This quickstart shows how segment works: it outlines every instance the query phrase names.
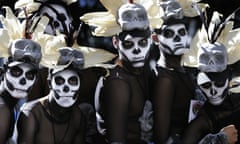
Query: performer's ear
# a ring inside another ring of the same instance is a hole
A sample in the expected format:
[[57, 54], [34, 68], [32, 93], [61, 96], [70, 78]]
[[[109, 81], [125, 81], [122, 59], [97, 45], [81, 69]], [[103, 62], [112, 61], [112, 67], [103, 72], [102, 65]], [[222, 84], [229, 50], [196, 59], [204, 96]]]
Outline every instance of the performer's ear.
[[158, 35], [154, 32], [151, 36], [153, 41], [156, 45], [159, 43]]
[[117, 49], [118, 49], [118, 44], [119, 42], [117, 37], [115, 36], [113, 36], [112, 39], [113, 46]]
[[51, 80], [49, 79], [47, 79], [48, 85], [50, 89], [52, 88], [51, 84]]
[[48, 75], [47, 79], [48, 85], [50, 89], [52, 88], [51, 83], [52, 73], [53, 69], [51, 67], [48, 71]]

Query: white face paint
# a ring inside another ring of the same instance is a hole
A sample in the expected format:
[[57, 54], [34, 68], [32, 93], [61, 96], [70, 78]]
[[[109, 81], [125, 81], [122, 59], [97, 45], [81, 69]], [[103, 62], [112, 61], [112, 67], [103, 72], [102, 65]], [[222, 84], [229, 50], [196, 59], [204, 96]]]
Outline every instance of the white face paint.
[[222, 103], [224, 101], [225, 97], [223, 94], [226, 89], [227, 89], [229, 82], [228, 78], [226, 81], [222, 82], [211, 81], [209, 77], [204, 73], [199, 73], [197, 78], [198, 84], [199, 86], [200, 84], [200, 89], [204, 92], [208, 99], [210, 103], [214, 105], [218, 105]]
[[222, 44], [218, 43], [213, 44], [209, 43], [206, 43], [202, 45], [200, 49], [199, 47], [198, 54], [198, 69], [205, 72], [220, 72], [226, 69], [227, 65], [227, 53], [226, 49]]
[[32, 87], [36, 79], [36, 71], [32, 65], [31, 64], [23, 63], [22, 63], [15, 66], [9, 67], [7, 70], [5, 74], [4, 82], [4, 86], [5, 88], [11, 95], [12, 96], [16, 98], [23, 98], [28, 96], [28, 93]]
[[119, 40], [119, 58], [121, 59], [125, 59], [131, 63], [133, 67], [140, 67], [144, 66], [144, 64], [145, 60], [150, 48], [151, 42], [151, 38], [135, 37], [130, 36], [132, 35], [127, 35], [123, 41]]
[[56, 30], [60, 31], [60, 32], [65, 34], [70, 33], [70, 32], [73, 28], [72, 21], [73, 21], [71, 16], [68, 14], [67, 10], [63, 6], [56, 4], [50, 4], [49, 3], [50, 7], [46, 6], [44, 6], [40, 12], [40, 14], [49, 16], [50, 20], [49, 24], [46, 27], [45, 32], [52, 35], [56, 34]]
[[53, 96], [55, 100], [57, 103], [58, 104], [63, 107], [69, 107], [73, 105], [77, 100], [77, 96], [76, 95], [80, 87], [80, 80], [79, 76], [75, 71], [66, 69], [66, 70], [61, 71], [53, 75], [51, 82], [51, 84], [52, 88], [56, 95]]
[[189, 45], [188, 40], [189, 42], [189, 38], [185, 25], [183, 24], [176, 24], [168, 26], [167, 26], [162, 30], [161, 34], [158, 34], [158, 38], [160, 43], [160, 46], [161, 50], [168, 54], [173, 55], [181, 55], [185, 53], [189, 50]]

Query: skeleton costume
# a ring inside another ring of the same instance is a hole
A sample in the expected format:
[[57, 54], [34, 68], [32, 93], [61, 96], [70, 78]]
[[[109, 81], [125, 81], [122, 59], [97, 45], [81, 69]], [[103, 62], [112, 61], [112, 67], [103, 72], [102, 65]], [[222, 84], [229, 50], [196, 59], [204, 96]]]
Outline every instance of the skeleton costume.
[[[232, 72], [229, 66], [232, 63], [237, 62], [240, 57], [234, 54], [238, 51], [239, 40], [236, 40], [239, 33], [239, 29], [233, 30], [233, 22], [229, 21], [232, 17], [235, 12], [225, 19], [220, 20], [222, 15], [215, 11], [211, 18], [210, 25], [206, 24], [206, 20], [202, 14], [203, 26], [196, 36], [198, 38], [197, 43], [193, 43], [198, 49], [196, 55], [195, 53], [197, 63], [196, 67], [199, 69], [199, 73], [197, 75], [197, 83], [207, 100], [199, 112], [197, 116], [189, 125], [184, 133], [183, 139], [182, 143], [196, 143], [200, 141], [201, 144], [209, 143], [215, 141], [215, 143], [227, 143], [227, 138], [225, 134], [219, 131], [224, 127], [228, 125], [233, 124], [239, 131], [240, 119], [239, 114], [240, 102], [239, 93], [233, 93], [231, 90], [230, 83], [232, 76]], [[187, 60], [190, 56], [194, 56], [192, 50], [184, 59], [186, 63], [190, 64]], [[209, 133], [217, 133], [216, 135], [208, 134]], [[235, 133], [239, 136], [239, 132]], [[233, 43], [229, 44], [230, 40]]]
[[10, 44], [9, 51], [9, 57], [4, 60], [3, 65], [1, 69], [2, 72], [1, 77], [0, 110], [0, 116], [1, 114], [0, 121], [1, 121], [0, 126], [1, 130], [0, 135], [0, 143], [6, 143], [8, 139], [12, 136], [16, 118], [17, 111], [16, 106], [17, 102], [21, 99], [27, 98], [28, 95], [33, 85], [37, 78], [38, 65], [42, 57], [41, 52], [41, 48], [39, 44], [31, 40], [27, 39], [16, 39]]
[[155, 29], [155, 31], [157, 38], [155, 42], [158, 46], [160, 54], [160, 58], [157, 62], [156, 70], [155, 72], [156, 74], [153, 81], [153, 92], [152, 96], [154, 116], [153, 118], [154, 124], [154, 142], [157, 144], [178, 142], [180, 139], [184, 129], [187, 128], [190, 103], [191, 100], [194, 99], [195, 91], [195, 85], [194, 80], [192, 77], [193, 74], [188, 71], [195, 72], [195, 69], [188, 69], [182, 65], [181, 60], [184, 54], [188, 52], [190, 48], [190, 44], [191, 36], [188, 28], [189, 22], [184, 14], [186, 12], [182, 8], [178, 1], [172, 0], [168, 1], [164, 1], [160, 4], [164, 9], [165, 13], [163, 17], [164, 23], [160, 29]]
[[[229, 20], [237, 10], [232, 14], [225, 19], [221, 19], [221, 14], [215, 11], [212, 16], [210, 20], [209, 24], [207, 24], [206, 18], [201, 10], [200, 10], [195, 6], [199, 12], [203, 22], [203, 26], [201, 30], [197, 33], [192, 43], [192, 48], [189, 53], [184, 56], [183, 61], [186, 65], [199, 68], [199, 72], [197, 75], [197, 83], [207, 100], [199, 112], [196, 118], [190, 123], [185, 132], [183, 138], [183, 143], [196, 143], [200, 141], [200, 143], [227, 143], [227, 138], [225, 133], [219, 132], [222, 128], [230, 124], [234, 124], [238, 130], [239, 128], [239, 93], [234, 93], [231, 89], [230, 84], [232, 80], [232, 70], [230, 66], [231, 65], [239, 60], [239, 54], [238, 49], [239, 41], [238, 39], [239, 29], [233, 29], [233, 22]], [[212, 133], [214, 134], [207, 134]]]
[[71, 4], [77, 1], [75, 0], [71, 0], [65, 1], [59, 0], [61, 1], [47, 0], [35, 0], [31, 2], [27, 2], [23, 0], [18, 0], [15, 5], [15, 6], [16, 11], [18, 11], [18, 17], [20, 18], [24, 18], [28, 20], [28, 25], [33, 27], [31, 28], [33, 29], [29, 29], [27, 33], [30, 35], [34, 31], [40, 20], [42, 16], [46, 16], [50, 19], [43, 32], [51, 35], [57, 35], [58, 32], [65, 35], [65, 39], [68, 46], [72, 46], [74, 42], [74, 34], [78, 29], [76, 23], [73, 19], [70, 9], [70, 4]]
[[[78, 0], [30, 0], [18, 0], [15, 4], [15, 9], [19, 12], [17, 17], [24, 20], [30, 28], [26, 30], [26, 35], [33, 37], [41, 35], [37, 39], [43, 46], [46, 51], [46, 57], [48, 57], [49, 50], [52, 51], [58, 48], [67, 46], [76, 48], [83, 52], [85, 59], [85, 64], [88, 68], [83, 71], [84, 75], [88, 78], [83, 78], [82, 81], [83, 85], [80, 92], [84, 97], [81, 102], [88, 102], [93, 104], [93, 97], [96, 84], [99, 77], [105, 74], [105, 70], [100, 67], [97, 67], [96, 64], [101, 64], [109, 61], [115, 57], [115, 54], [99, 48], [93, 48], [85, 46], [79, 46], [77, 39], [79, 33], [81, 29], [81, 24], [78, 23], [79, 19], [75, 19], [71, 9]], [[40, 78], [37, 83], [32, 94], [30, 94], [30, 100], [36, 99], [45, 95], [49, 92], [49, 88], [48, 88], [46, 83], [48, 69], [44, 67], [41, 67], [40, 72]], [[32, 35], [34, 32], [35, 34], [37, 30], [37, 35]]]
[[83, 68], [84, 64], [84, 59], [82, 53], [74, 49], [68, 47], [64, 47], [59, 49], [60, 55], [56, 66], [50, 68], [49, 73], [49, 79], [50, 93], [46, 96], [42, 98], [25, 103], [21, 109], [21, 111], [17, 125], [18, 132], [19, 134], [18, 139], [18, 143], [34, 143], [38, 144], [53, 143], [53, 144], [62, 143], [81, 144], [84, 143], [85, 131], [86, 124], [85, 118], [80, 108], [76, 102], [78, 98], [78, 93], [81, 83], [80, 73]]
[[[151, 141], [152, 121], [152, 112], [151, 103], [148, 99], [147, 73], [149, 69], [146, 68], [146, 59], [149, 53], [151, 42], [150, 22], [154, 23], [155, 22], [149, 19], [154, 18], [148, 15], [147, 11], [154, 8], [159, 9], [155, 4], [149, 5], [152, 1], [145, 1], [146, 4], [135, 1], [126, 2], [120, 1], [100, 0], [109, 11], [106, 13], [85, 14], [81, 19], [91, 25], [96, 25], [98, 26], [94, 32], [97, 35], [111, 36], [115, 35], [113, 38], [113, 42], [118, 51], [118, 59], [115, 65], [107, 69], [107, 74], [99, 79], [95, 94], [95, 105], [97, 121], [97, 128], [100, 135], [103, 138], [102, 143], [117, 144], [143, 144]], [[160, 24], [161, 23], [159, 16], [155, 23]], [[103, 16], [107, 21], [102, 20]], [[147, 6], [149, 8], [144, 8], [143, 6]], [[95, 20], [99, 18], [99, 22]]]
[[[198, 142], [206, 135], [210, 133], [217, 133], [224, 127], [233, 123], [238, 130], [239, 128], [239, 119], [240, 121], [239, 112], [239, 94], [229, 93], [229, 89], [228, 84], [229, 86], [230, 75], [228, 70], [226, 70], [222, 72], [205, 73], [201, 71], [198, 75], [198, 83], [201, 89], [208, 100], [205, 103], [200, 110], [197, 116], [189, 125], [186, 129], [183, 138], [183, 143], [194, 143]], [[216, 141], [223, 143], [227, 143], [226, 135], [225, 137], [223, 133], [222, 136], [215, 137]], [[201, 143], [207, 143], [202, 140]], [[208, 136], [204, 138], [205, 140]]]

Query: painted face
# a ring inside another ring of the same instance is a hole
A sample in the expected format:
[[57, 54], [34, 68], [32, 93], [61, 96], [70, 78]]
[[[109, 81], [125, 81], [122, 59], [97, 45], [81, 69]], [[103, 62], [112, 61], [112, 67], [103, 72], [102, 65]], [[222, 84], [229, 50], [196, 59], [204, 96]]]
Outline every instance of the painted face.
[[226, 49], [222, 44], [218, 43], [213, 44], [209, 43], [204, 43], [198, 51], [198, 67], [201, 71], [208, 72], [220, 72], [226, 69], [227, 65], [227, 53]]
[[124, 39], [123, 41], [119, 40], [119, 58], [128, 61], [132, 64], [133, 67], [140, 67], [144, 66], [144, 62], [149, 51], [151, 43], [151, 38], [135, 37], [130, 36], [132, 35], [127, 35]]
[[51, 82], [51, 84], [52, 88], [55, 93], [54, 98], [57, 103], [58, 104], [63, 107], [69, 107], [73, 105], [77, 100], [77, 93], [80, 87], [80, 80], [79, 76], [75, 71], [66, 69], [66, 70], [61, 71], [53, 75]]
[[22, 98], [27, 97], [28, 93], [32, 87], [36, 79], [36, 69], [34, 69], [33, 65], [25, 63], [21, 63], [21, 64], [16, 65], [8, 68], [5, 74], [4, 82], [4, 86], [5, 88], [11, 95], [12, 96], [16, 98]]
[[189, 38], [186, 28], [184, 24], [176, 24], [168, 26], [167, 26], [161, 30], [163, 31], [159, 33], [161, 34], [158, 34], [158, 38], [160, 43], [160, 48], [166, 53], [172, 55], [181, 55], [185, 53], [189, 50], [189, 46], [188, 42]]
[[60, 31], [59, 32], [64, 34], [68, 36], [72, 33], [74, 29], [72, 23], [73, 20], [71, 16], [67, 11], [66, 8], [60, 5], [56, 4], [49, 4], [49, 7], [48, 5], [43, 7], [40, 12], [41, 15], [46, 15], [50, 18], [50, 22], [49, 23], [46, 27], [45, 32], [49, 34], [54, 35], [56, 34], [56, 30]]
[[200, 88], [204, 93], [208, 99], [210, 103], [214, 105], [218, 105], [222, 103], [224, 101], [225, 97], [224, 93], [225, 91], [228, 87], [229, 81], [228, 79], [224, 80], [212, 81], [205, 73], [201, 72], [202, 73], [199, 73], [197, 78], [198, 84], [200, 87]]

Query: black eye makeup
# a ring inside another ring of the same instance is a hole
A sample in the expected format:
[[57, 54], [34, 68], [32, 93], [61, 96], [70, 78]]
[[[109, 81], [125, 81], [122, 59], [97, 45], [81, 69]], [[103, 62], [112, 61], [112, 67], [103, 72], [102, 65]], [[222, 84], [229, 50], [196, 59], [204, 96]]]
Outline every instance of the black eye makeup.
[[134, 45], [134, 42], [130, 41], [124, 40], [122, 43], [123, 48], [127, 49], [131, 49]]
[[65, 83], [65, 81], [63, 77], [58, 76], [56, 77], [55, 78], [55, 82], [57, 85], [61, 85]]
[[15, 77], [18, 77], [22, 75], [23, 71], [20, 67], [16, 66], [12, 67], [9, 69], [10, 74]]
[[69, 84], [73, 85], [77, 85], [78, 83], [78, 78], [75, 76], [73, 76], [68, 79]]

